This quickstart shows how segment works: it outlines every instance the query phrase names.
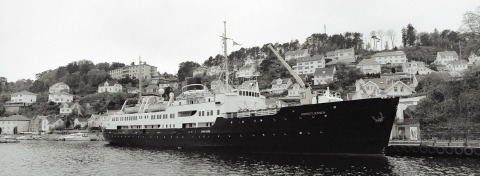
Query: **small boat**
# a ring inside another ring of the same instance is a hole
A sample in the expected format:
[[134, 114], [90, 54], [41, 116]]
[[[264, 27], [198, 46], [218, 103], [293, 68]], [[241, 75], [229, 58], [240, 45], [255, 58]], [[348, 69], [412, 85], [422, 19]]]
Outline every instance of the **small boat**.
[[23, 136], [17, 137], [14, 139], [21, 140], [37, 140], [42, 139], [42, 137], [38, 135], [30, 135], [28, 136]]
[[0, 143], [19, 143], [20, 141], [12, 137], [8, 136], [2, 137], [4, 136], [0, 136]]
[[76, 133], [68, 135], [63, 138], [64, 141], [90, 141], [90, 138], [89, 138], [87, 133]]

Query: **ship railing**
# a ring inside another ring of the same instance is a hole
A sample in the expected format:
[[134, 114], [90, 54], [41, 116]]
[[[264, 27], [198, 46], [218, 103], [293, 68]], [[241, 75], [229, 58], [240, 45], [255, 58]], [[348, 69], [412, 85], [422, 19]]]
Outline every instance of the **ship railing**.
[[259, 116], [263, 116], [274, 115], [278, 113], [279, 109], [277, 108], [274, 108], [270, 109], [264, 109], [252, 111], [240, 112], [237, 113], [237, 117], [240, 118], [246, 117]]

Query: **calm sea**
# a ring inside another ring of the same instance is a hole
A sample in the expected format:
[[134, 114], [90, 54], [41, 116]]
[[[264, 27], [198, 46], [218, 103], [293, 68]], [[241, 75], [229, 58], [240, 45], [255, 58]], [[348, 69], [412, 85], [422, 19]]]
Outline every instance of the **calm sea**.
[[93, 141], [78, 142], [48, 141], [42, 140], [38, 141], [24, 141], [20, 143], [0, 144], [0, 176], [19, 175], [51, 176], [60, 175], [480, 175], [480, 159], [466, 158], [399, 157], [379, 156], [314, 156], [275, 154], [242, 153], [181, 150], [162, 150], [141, 148], [112, 146], [105, 142]]

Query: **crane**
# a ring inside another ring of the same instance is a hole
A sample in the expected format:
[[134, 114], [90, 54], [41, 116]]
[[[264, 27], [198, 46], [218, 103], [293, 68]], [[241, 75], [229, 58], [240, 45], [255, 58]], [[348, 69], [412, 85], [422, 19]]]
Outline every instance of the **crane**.
[[303, 81], [292, 69], [288, 64], [280, 55], [272, 46], [270, 43], [268, 46], [276, 56], [279, 61], [281, 62], [284, 67], [286, 67], [289, 72], [294, 78], [299, 85], [302, 90], [300, 93], [300, 102], [302, 105], [305, 104], [311, 104], [312, 99], [313, 97], [310, 86], [307, 87], [305, 83]]

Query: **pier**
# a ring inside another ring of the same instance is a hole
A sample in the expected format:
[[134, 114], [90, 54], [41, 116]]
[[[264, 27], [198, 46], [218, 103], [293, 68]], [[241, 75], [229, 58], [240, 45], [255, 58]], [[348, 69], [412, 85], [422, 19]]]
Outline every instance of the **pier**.
[[480, 158], [480, 145], [479, 141], [474, 142], [456, 141], [421, 141], [390, 141], [389, 145], [385, 149], [385, 154], [389, 156], [440, 156], [463, 157], [476, 157]]

